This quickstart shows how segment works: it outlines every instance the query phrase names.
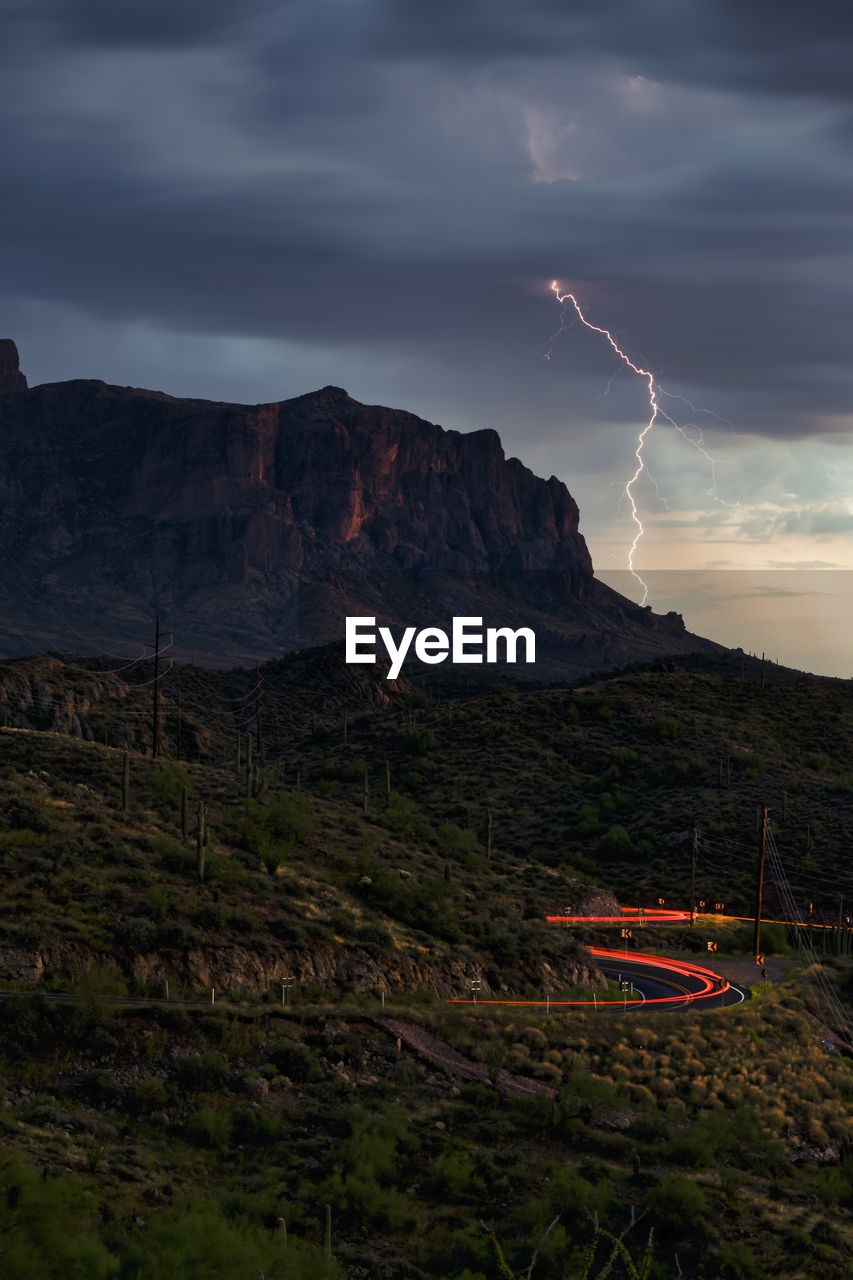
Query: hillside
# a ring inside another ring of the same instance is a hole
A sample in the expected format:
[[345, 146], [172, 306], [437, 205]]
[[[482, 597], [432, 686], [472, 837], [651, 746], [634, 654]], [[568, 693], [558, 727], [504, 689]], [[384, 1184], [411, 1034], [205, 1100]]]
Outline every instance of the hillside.
[[[756, 803], [773, 803], [778, 847], [822, 916], [834, 918], [838, 891], [848, 892], [853, 704], [849, 684], [769, 670], [733, 655], [607, 674], [578, 687], [498, 686], [435, 699], [405, 683], [354, 677], [332, 648], [262, 666], [262, 752], [236, 754], [236, 726], [252, 722], [257, 673], [173, 666], [164, 696], [164, 757], [150, 759], [150, 672], [54, 655], [8, 662], [0, 672], [0, 969], [16, 995], [0, 1002], [0, 1220], [20, 1275], [172, 1279], [190, 1258], [199, 1278], [233, 1276], [488, 1280], [534, 1266], [540, 1280], [600, 1276], [640, 1269], [653, 1227], [648, 1276], [844, 1277], [851, 1245], [850, 1061], [830, 1047], [836, 1029], [821, 995], [827, 981], [850, 1010], [846, 958], [828, 956], [816, 988], [785, 929], [764, 927], [776, 980], [736, 1010], [617, 1016], [449, 1006], [446, 998], [471, 992], [534, 1000], [602, 989], [603, 981], [573, 933], [544, 924], [545, 914], [614, 893], [619, 900], [685, 902], [691, 823], [700, 826], [700, 871], [731, 910], [750, 898]], [[736, 928], [705, 919], [692, 930], [641, 930], [629, 945], [701, 952], [712, 937], [723, 951], [749, 947]], [[179, 682], [186, 716], [178, 761], [174, 696]], [[52, 992], [77, 992], [78, 1004], [46, 1004]], [[207, 836], [198, 857], [199, 804]]]
[[[571, 868], [638, 904], [688, 892], [692, 828], [700, 830], [697, 896], [751, 911], [758, 809], [768, 804], [772, 829], [797, 885], [834, 922], [839, 896], [853, 897], [847, 852], [853, 832], [853, 686], [848, 682], [807, 676], [768, 664], [762, 676], [761, 663], [740, 654], [704, 655], [602, 675], [574, 687], [432, 682], [430, 696], [407, 680], [386, 681], [380, 669], [347, 667], [335, 645], [264, 664], [260, 669], [217, 672], [175, 663], [163, 677], [161, 717], [165, 755], [177, 756], [178, 694], [181, 698], [181, 760], [234, 769], [237, 732], [255, 734], [257, 692], [265, 758], [291, 787], [298, 771], [302, 785], [360, 805], [367, 770], [369, 812], [382, 814], [387, 772], [399, 801], [415, 808], [435, 838], [443, 825], [456, 827], [484, 846], [490, 812], [495, 850], [544, 869]], [[116, 748], [151, 752], [152, 661], [117, 670], [109, 660], [55, 656], [11, 661], [0, 668], [0, 714], [9, 726], [69, 733]]]

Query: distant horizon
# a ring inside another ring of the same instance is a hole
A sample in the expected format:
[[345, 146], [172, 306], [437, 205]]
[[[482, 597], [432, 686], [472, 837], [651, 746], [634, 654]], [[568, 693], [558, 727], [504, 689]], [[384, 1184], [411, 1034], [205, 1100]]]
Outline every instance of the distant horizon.
[[[650, 590], [647, 605], [658, 617], [674, 611], [682, 616], [687, 633], [720, 645], [725, 650], [742, 653], [806, 675], [846, 680], [853, 680], [853, 658], [846, 640], [853, 628], [853, 571], [829, 571], [741, 570], [685, 572], [677, 570], [653, 570], [644, 575]], [[127, 656], [71, 644], [59, 644], [48, 647], [33, 647], [24, 653], [0, 652], [0, 661], [16, 661], [56, 652], [75, 657], [105, 657], [123, 662]], [[595, 578], [636, 604], [641, 591], [627, 570], [595, 570]], [[294, 646], [281, 655], [261, 659], [261, 664], [332, 643], [344, 644], [344, 634], [318, 645]], [[190, 664], [193, 647], [177, 643], [173, 654], [175, 663]], [[764, 620], [755, 613], [754, 600], [764, 598], [773, 601], [775, 607]], [[216, 663], [193, 659], [195, 666], [213, 669], [235, 665], [229, 656]], [[250, 669], [256, 661], [248, 657], [236, 667]], [[803, 603], [811, 601], [812, 615], [803, 617]], [[780, 622], [788, 623], [788, 629], [780, 631]], [[820, 644], [813, 638], [818, 631]]]
[[[657, 615], [673, 610], [682, 615], [687, 631], [730, 648], [765, 655], [768, 661], [809, 674], [845, 679], [853, 679], [853, 651], [849, 640], [853, 632], [853, 569], [754, 569], [643, 570], [641, 574], [649, 589], [647, 603]], [[594, 576], [628, 598], [638, 602], [643, 590], [628, 570], [596, 569], [593, 553]]]

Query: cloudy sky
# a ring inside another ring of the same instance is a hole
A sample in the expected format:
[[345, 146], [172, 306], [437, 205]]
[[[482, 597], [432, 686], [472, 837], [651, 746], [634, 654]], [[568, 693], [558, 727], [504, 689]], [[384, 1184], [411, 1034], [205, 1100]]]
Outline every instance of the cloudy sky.
[[[853, 14], [822, 0], [312, 0], [0, 0], [0, 174], [0, 336], [15, 337], [30, 384], [81, 376], [245, 403], [281, 399], [333, 382], [360, 400], [403, 407], [458, 430], [497, 427], [507, 448], [542, 475], [559, 474], [575, 495], [597, 570], [623, 574], [634, 529], [624, 491], [648, 408], [647, 387], [597, 334], [562, 319], [551, 281], [574, 293], [591, 323], [609, 330], [635, 363], [651, 371], [676, 428], [662, 420], [646, 440], [644, 473], [633, 488], [646, 531], [634, 558], [656, 608], [680, 607], [691, 629], [820, 669], [851, 676], [849, 571], [853, 570], [853, 380], [849, 358], [853, 293]], [[804, 616], [825, 619], [803, 636]]]

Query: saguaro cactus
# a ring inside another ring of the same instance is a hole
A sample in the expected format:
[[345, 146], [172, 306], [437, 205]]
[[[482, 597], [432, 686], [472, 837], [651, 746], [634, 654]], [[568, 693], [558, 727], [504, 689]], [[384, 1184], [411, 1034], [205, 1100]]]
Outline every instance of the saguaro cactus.
[[206, 838], [205, 824], [206, 812], [206, 808], [203, 802], [199, 800], [197, 815], [197, 861], [198, 881], [201, 885], [204, 881]]
[[330, 1259], [332, 1255], [331, 1240], [331, 1206], [327, 1202], [324, 1206], [324, 1241], [323, 1245], [325, 1256]]
[[129, 785], [130, 769], [129, 754], [127, 750], [124, 750], [122, 760], [122, 812], [127, 813], [129, 802]]

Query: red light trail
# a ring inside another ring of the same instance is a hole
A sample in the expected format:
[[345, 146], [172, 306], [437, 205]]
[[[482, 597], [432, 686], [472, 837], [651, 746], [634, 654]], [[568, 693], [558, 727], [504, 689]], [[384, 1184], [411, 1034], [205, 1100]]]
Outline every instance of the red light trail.
[[579, 915], [555, 915], [546, 917], [547, 923], [587, 924], [636, 923], [689, 923], [691, 916], [689, 911], [658, 908], [647, 908], [623, 907], [620, 914], [600, 916], [594, 915], [587, 916]]
[[[480, 1006], [563, 1008], [639, 1007], [641, 1005], [670, 1006], [678, 1004], [694, 1004], [723, 995], [731, 989], [731, 984], [713, 971], [688, 962], [654, 955], [631, 953], [630, 964], [658, 969], [698, 984], [695, 990], [682, 989], [680, 993], [672, 996], [645, 998], [640, 1002], [628, 1002], [622, 999], [560, 1000], [549, 998], [545, 1000], [512, 1000], [481, 998], [460, 998], [449, 1000], [450, 1004]], [[587, 948], [592, 955], [610, 961], [625, 962], [625, 951], [591, 947]]]

